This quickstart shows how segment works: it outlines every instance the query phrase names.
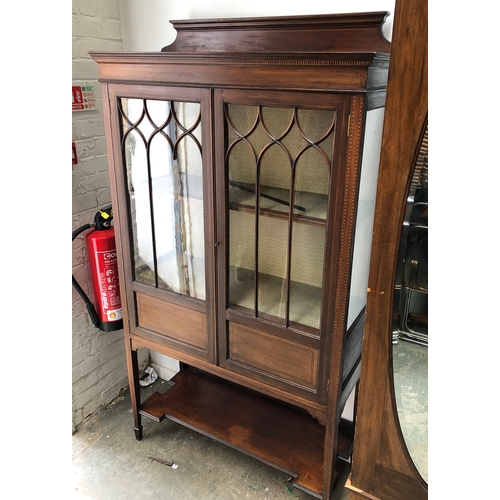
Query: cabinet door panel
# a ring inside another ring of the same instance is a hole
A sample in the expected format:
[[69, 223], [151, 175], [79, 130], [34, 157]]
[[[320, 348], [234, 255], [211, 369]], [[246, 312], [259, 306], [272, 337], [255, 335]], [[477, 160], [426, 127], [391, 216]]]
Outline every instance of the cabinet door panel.
[[286, 340], [251, 328], [236, 324], [229, 323], [229, 360], [240, 364], [252, 371], [263, 373], [267, 376], [277, 378], [289, 383], [313, 390], [317, 390], [319, 353], [318, 349]]
[[215, 303], [214, 290], [215, 258], [213, 240], [213, 175], [211, 135], [211, 92], [206, 89], [175, 88], [115, 84], [109, 86], [111, 117], [113, 121], [117, 203], [127, 208], [119, 211], [128, 218], [118, 220], [121, 237], [121, 250], [124, 267], [125, 281], [133, 284], [126, 291], [131, 333], [141, 336], [146, 330], [162, 334], [167, 342], [169, 338], [195, 348], [197, 355], [213, 360], [215, 356]]
[[203, 350], [207, 350], [206, 314], [192, 310], [188, 310], [184, 307], [173, 304], [143, 294], [137, 293], [137, 307], [138, 325], [143, 328], [162, 335], [166, 337]]
[[[351, 101], [343, 95], [248, 91], [222, 89], [215, 92], [215, 116], [216, 134], [225, 138], [216, 145], [216, 163], [218, 216], [218, 238], [222, 243], [218, 257], [219, 273], [219, 362], [222, 366], [262, 378], [272, 385], [312, 398], [322, 390], [319, 400], [324, 397], [325, 381], [320, 379], [322, 360], [319, 353], [327, 344], [329, 328], [324, 319], [325, 298], [330, 295], [336, 268], [330, 255], [340, 240], [333, 235], [338, 229], [339, 212], [335, 205], [343, 195], [333, 181], [338, 178], [339, 165], [345, 152], [346, 120]], [[310, 339], [315, 339], [318, 348], [311, 346]], [[334, 243], [327, 245], [327, 234]], [[238, 327], [238, 313], [242, 319]]]

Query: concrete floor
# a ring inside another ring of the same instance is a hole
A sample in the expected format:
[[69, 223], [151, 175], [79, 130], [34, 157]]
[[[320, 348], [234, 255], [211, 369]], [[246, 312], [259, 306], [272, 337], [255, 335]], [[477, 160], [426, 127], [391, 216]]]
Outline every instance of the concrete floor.
[[[226, 446], [167, 419], [159, 423], [143, 417], [143, 437], [140, 442], [135, 439], [129, 394], [128, 390], [108, 406], [85, 421], [73, 436], [73, 495], [75, 499], [100, 500], [140, 500], [144, 499], [173, 500], [237, 500], [242, 499], [265, 500], [289, 500], [293, 499], [314, 500], [312, 496], [293, 488], [287, 488], [288, 475]], [[348, 500], [349, 494], [344, 486], [350, 470], [347, 465], [331, 500]], [[151, 386], [142, 389], [142, 398], [146, 399], [154, 391], [164, 392], [163, 381], [159, 379]], [[152, 461], [147, 457], [152, 457], [174, 462], [177, 469]]]

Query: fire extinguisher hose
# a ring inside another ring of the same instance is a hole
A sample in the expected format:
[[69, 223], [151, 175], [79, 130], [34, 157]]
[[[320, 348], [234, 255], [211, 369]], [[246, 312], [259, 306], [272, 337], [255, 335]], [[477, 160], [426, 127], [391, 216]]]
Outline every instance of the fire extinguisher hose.
[[[93, 324], [99, 329], [100, 324], [100, 320], [97, 312], [94, 306], [90, 300], [76, 280], [74, 276], [72, 276], [72, 283], [74, 287], [81, 297], [85, 304], [88, 312]], [[96, 225], [94, 224], [87, 223], [74, 231], [72, 234], [72, 242], [80, 234]]]

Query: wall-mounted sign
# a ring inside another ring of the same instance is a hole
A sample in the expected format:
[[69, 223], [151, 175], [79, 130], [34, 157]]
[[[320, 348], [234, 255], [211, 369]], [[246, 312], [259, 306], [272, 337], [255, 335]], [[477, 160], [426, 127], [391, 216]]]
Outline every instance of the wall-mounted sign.
[[72, 86], [72, 111], [81, 111], [94, 110], [98, 109], [95, 88], [95, 86], [91, 85], [86, 85], [82, 86]]

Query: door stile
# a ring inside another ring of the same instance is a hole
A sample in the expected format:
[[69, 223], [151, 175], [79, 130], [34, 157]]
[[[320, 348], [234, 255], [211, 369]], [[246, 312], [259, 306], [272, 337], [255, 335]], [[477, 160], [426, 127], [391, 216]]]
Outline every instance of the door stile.
[[205, 245], [205, 257], [206, 263], [205, 270], [207, 317], [208, 351], [209, 359], [212, 363], [217, 364], [217, 312], [216, 308], [217, 286], [217, 253], [219, 249], [219, 241], [216, 236], [217, 228], [215, 200], [214, 157], [213, 111], [213, 89], [206, 89], [204, 96], [201, 100], [202, 138], [203, 148], [202, 152], [203, 174], [204, 209]]
[[[216, 345], [218, 365], [223, 364], [226, 360], [227, 331], [225, 313], [228, 306], [228, 293], [229, 279], [226, 264], [229, 260], [229, 247], [227, 243], [229, 220], [229, 197], [228, 188], [225, 178], [225, 152], [227, 148], [227, 133], [223, 110], [224, 103], [221, 89], [213, 89], [213, 97], [214, 149], [213, 153], [214, 161], [214, 184], [217, 195], [214, 200], [217, 249], [216, 255], [217, 272], [216, 281], [218, 302], [217, 307], [217, 331]], [[222, 141], [219, 134], [222, 133]]]
[[362, 138], [362, 128], [365, 100], [362, 95], [351, 97], [349, 125], [345, 134], [342, 134], [347, 141], [347, 149], [346, 160], [342, 170], [342, 182], [343, 190], [340, 194], [342, 201], [341, 225], [339, 253], [340, 257], [334, 261], [338, 262], [337, 274], [335, 278], [334, 296], [334, 316], [328, 320], [333, 320], [333, 340], [326, 353], [330, 359], [329, 374], [329, 383], [327, 388], [328, 408], [325, 434], [323, 500], [329, 500], [333, 486], [333, 475], [337, 459], [338, 432], [342, 411], [339, 407], [342, 391], [343, 344], [346, 327], [349, 296], [350, 272], [351, 268], [356, 210], [355, 198], [357, 193], [359, 181], [359, 168]]

